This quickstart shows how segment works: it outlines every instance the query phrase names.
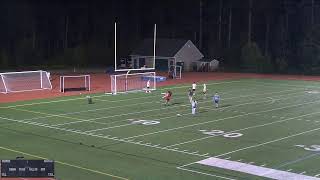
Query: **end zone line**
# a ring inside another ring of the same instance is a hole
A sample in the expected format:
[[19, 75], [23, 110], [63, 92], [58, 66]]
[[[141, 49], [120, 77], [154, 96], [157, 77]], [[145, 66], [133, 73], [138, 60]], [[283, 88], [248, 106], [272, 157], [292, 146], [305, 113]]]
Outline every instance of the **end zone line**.
[[[87, 171], [93, 173], [108, 176], [113, 178], [125, 180], [129, 180], [130, 179], [118, 176], [103, 172], [96, 170], [91, 169], [76, 165], [68, 163], [61, 161], [54, 160], [54, 162], [58, 163], [59, 164], [75, 168]], [[35, 155], [28, 153], [12, 149], [0, 146], [0, 149], [5, 150], [7, 151], [21, 154], [36, 158], [41, 159], [50, 159], [48, 158], [43, 157], [36, 155]]]

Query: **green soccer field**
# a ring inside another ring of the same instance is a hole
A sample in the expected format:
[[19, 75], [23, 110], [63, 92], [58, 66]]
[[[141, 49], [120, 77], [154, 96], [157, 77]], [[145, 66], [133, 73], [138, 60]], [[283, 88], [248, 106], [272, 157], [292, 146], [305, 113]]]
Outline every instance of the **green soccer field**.
[[[118, 95], [92, 94], [94, 104], [88, 104], [86, 97], [82, 95], [45, 100], [0, 104], [0, 159], [14, 159], [18, 156], [23, 156], [27, 159], [37, 159], [41, 158], [55, 160], [56, 178], [63, 180], [106, 180], [110, 179], [151, 180], [177, 179], [190, 180], [225, 179], [268, 179], [273, 177], [285, 179], [297, 178], [304, 179], [320, 179], [320, 82], [284, 80], [252, 79], [243, 79], [239, 80], [217, 81], [207, 82], [208, 96], [204, 98], [199, 83], [196, 95], [199, 105], [196, 115], [191, 115], [191, 107], [187, 94], [187, 89], [192, 85], [187, 84], [160, 88], [149, 94], [141, 92]], [[166, 90], [171, 90], [173, 94], [172, 102], [167, 107], [161, 98]], [[221, 97], [220, 107], [216, 109], [210, 97], [217, 91]]]

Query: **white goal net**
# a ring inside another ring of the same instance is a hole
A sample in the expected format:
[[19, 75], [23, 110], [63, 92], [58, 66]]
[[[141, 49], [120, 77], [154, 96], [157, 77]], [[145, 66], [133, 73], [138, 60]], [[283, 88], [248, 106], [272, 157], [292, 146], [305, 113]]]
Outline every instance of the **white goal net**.
[[182, 70], [182, 66], [176, 66], [178, 65], [174, 66], [176, 65], [171, 65], [169, 69], [169, 74], [172, 78], [176, 79], [180, 79], [182, 78], [181, 76]]
[[[110, 76], [111, 80], [111, 93], [113, 94], [129, 92], [138, 91], [149, 91], [156, 90], [156, 76], [155, 72], [146, 72], [144, 73], [123, 74], [113, 75]], [[147, 88], [147, 84], [149, 84], [149, 89]]]
[[60, 76], [60, 92], [73, 91], [79, 91], [83, 90], [90, 91], [91, 89], [90, 75], [72, 75], [74, 76], [69, 75], [67, 76]]
[[40, 71], [32, 71], [12, 72], [0, 73], [0, 92], [2, 93], [19, 92], [28, 91], [39, 90], [48, 89], [52, 89], [52, 86], [49, 78], [49, 74], [48, 72], [39, 70]]

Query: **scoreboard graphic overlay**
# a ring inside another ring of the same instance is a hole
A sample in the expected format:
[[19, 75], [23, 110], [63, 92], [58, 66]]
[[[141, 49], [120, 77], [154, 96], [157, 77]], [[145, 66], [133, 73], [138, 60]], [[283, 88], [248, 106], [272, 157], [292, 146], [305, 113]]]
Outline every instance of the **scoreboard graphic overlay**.
[[1, 160], [0, 164], [1, 168], [0, 173], [0, 177], [4, 178], [7, 177], [41, 177], [46, 178], [44, 177], [50, 178], [54, 178], [54, 161], [50, 160]]

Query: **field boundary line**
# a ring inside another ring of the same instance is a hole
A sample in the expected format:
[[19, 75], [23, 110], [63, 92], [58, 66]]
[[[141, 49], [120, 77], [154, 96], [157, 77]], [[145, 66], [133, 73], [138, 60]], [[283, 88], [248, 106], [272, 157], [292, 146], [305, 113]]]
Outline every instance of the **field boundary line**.
[[83, 119], [74, 117], [66, 116], [58, 115], [47, 113], [36, 111], [23, 109], [15, 108], [9, 108], [11, 109], [19, 111], [27, 112], [36, 114], [49, 115], [52, 117], [57, 117], [69, 119], [80, 121], [78, 120], [85, 120]]
[[318, 100], [314, 101], [305, 103], [295, 104], [296, 105], [285, 106], [277, 108], [261, 111], [256, 112], [252, 112], [244, 114], [222, 118], [210, 121], [208, 121], [200, 123], [192, 124], [184, 126], [174, 128], [158, 131], [155, 132], [138, 135], [125, 138], [123, 139], [131, 139], [133, 138], [146, 136], [156, 134], [170, 131], [190, 127], [206, 124], [213, 122], [216, 122], [221, 121], [227, 119], [231, 119], [235, 118], [249, 115], [256, 114], [278, 110], [287, 108], [294, 107], [302, 105], [311, 104], [320, 102], [320, 100]]
[[[263, 103], [275, 100], [281, 100], [293, 98], [294, 97], [285, 97], [287, 98], [282, 98], [270, 100], [261, 101], [257, 102], [251, 102], [239, 104], [232, 106], [222, 107], [218, 109], [214, 108], [215, 109], [209, 108], [206, 107], [212, 107], [210, 106], [204, 106], [199, 109], [209, 109], [213, 111], [218, 111], [222, 109], [227, 109], [232, 107], [236, 107], [251, 104], [256, 104]], [[189, 110], [179, 110], [181, 111], [176, 111], [175, 110], [174, 115], [170, 116], [163, 117], [159, 118], [149, 119], [152, 120], [154, 121], [161, 120], [176, 117], [178, 116], [175, 113], [180, 112], [180, 113], [184, 111], [188, 111], [189, 112]], [[123, 124], [125, 125], [120, 125], [111, 127], [107, 127], [98, 129], [94, 129], [86, 131], [87, 132], [104, 130], [109, 129], [121, 127], [125, 126], [134, 125], [132, 124]], [[167, 115], [169, 113], [160, 113], [156, 115], [166, 114]], [[144, 116], [143, 119], [148, 119], [144, 117], [152, 117], [150, 116]], [[127, 121], [127, 118], [126, 120], [116, 121], [118, 122]], [[188, 115], [192, 113], [186, 113], [186, 114], [183, 115]], [[279, 96], [283, 96], [285, 95], [281, 95]], [[141, 119], [140, 117], [139, 119]], [[101, 124], [103, 124], [102, 122]], [[55, 126], [54, 124], [53, 126]]]
[[[166, 109], [166, 107], [160, 107], [162, 108], [150, 109], [142, 111], [132, 112], [120, 114], [118, 114], [107, 116], [94, 118], [90, 119], [75, 121], [63, 123], [52, 125], [54, 126], [58, 126], [72, 124], [84, 122], [93, 122], [97, 120], [104, 119], [106, 119], [116, 117], [124, 116], [128, 115], [137, 114], [148, 112], [156, 111], [164, 109]], [[239, 98], [252, 97], [265, 94], [273, 94], [285, 92], [292, 91], [296, 90], [297, 89], [287, 90], [275, 92], [266, 93], [250, 95], [240, 96], [233, 97], [227, 98], [222, 99], [224, 100], [236, 99]], [[174, 108], [182, 107], [186, 106], [190, 106], [190, 103], [186, 103], [188, 104], [184, 104], [177, 106], [171, 107]], [[207, 101], [198, 102], [201, 103], [206, 103], [211, 102], [211, 100], [207, 100]], [[300, 92], [295, 92], [291, 94], [295, 94]], [[284, 95], [286, 95], [285, 93]]]
[[201, 171], [192, 170], [181, 167], [175, 167], [178, 169], [186, 171], [195, 173], [205, 175], [214, 177], [223, 179], [232, 180], [237, 180], [235, 179], [234, 179], [226, 177], [221, 176], [208, 173], [200, 172]]
[[314, 129], [313, 129], [305, 131], [291, 135], [287, 136], [277, 139], [273, 140], [258, 144], [250, 146], [249, 146], [228, 152], [220, 154], [221, 155], [212, 156], [215, 157], [221, 157], [226, 155], [233, 154], [233, 153], [249, 149], [258, 147], [268, 144], [284, 140], [284, 139], [288, 139], [294, 137], [308, 133], [320, 130], [320, 128], [316, 128]]
[[[33, 120], [46, 118], [53, 117], [56, 115], [60, 115], [64, 116], [65, 115], [69, 115], [78, 114], [86, 112], [93, 112], [102, 110], [106, 110], [111, 109], [123, 107], [132, 106], [149, 103], [158, 103], [159, 101], [160, 100], [155, 100], [157, 101], [146, 102], [130, 104], [126, 105], [116, 106], [100, 108], [86, 110], [74, 112], [62, 113], [58, 114], [54, 114], [46, 116], [37, 117], [33, 118], [23, 119], [24, 120]], [[153, 96], [149, 96], [138, 98], [133, 98], [136, 99], [155, 97], [161, 97], [164, 95], [155, 95]], [[93, 99], [98, 101], [115, 102], [113, 101], [99, 99]], [[178, 98], [173, 98], [176, 99], [188, 99], [185, 97], [176, 97]], [[229, 91], [226, 93], [222, 93], [225, 94], [229, 94], [234, 91]], [[244, 88], [241, 90], [248, 90], [248, 88]], [[186, 94], [184, 93], [176, 93], [179, 94]]]
[[[54, 160], [56, 163], [71, 167], [87, 171], [93, 173], [107, 176], [112, 177], [117, 179], [128, 180], [130, 179], [118, 176], [103, 172], [100, 171], [87, 168], [72, 164], [61, 161]], [[11, 152], [17, 153], [29, 156], [36, 158], [43, 159], [47, 159], [49, 158], [40, 157], [42, 156], [35, 155], [28, 153], [20, 151], [5, 147], [0, 146], [0, 149], [5, 150]]]
[[[44, 104], [48, 104], [62, 102], [71, 101], [75, 100], [86, 99], [86, 97], [78, 97], [76, 98], [72, 98], [57, 100], [41, 102], [31, 103], [26, 104], [22, 104], [7, 106], [0, 106], [0, 109], [20, 107], [23, 106], [30, 106]], [[240, 80], [236, 81], [232, 81], [222, 82], [210, 83], [206, 85], [224, 84], [230, 83], [241, 82]], [[93, 98], [98, 97], [102, 97], [113, 96], [115, 95], [103, 94], [101, 95], [96, 95], [92, 96]], [[177, 89], [187, 87], [192, 87], [190, 86], [192, 85], [188, 86], [183, 85], [183, 86], [172, 87], [169, 89]], [[122, 101], [137, 99], [139, 98], [137, 96], [136, 98], [132, 98], [120, 100]], [[158, 90], [160, 90], [163, 88], [159, 88]], [[118, 102], [119, 100], [118, 100], [114, 102]]]
[[[100, 138], [106, 139], [114, 141], [122, 142], [146, 147], [150, 147], [156, 149], [164, 150], [183, 154], [192, 155], [200, 157], [207, 157], [205, 158], [212, 157], [217, 157], [221, 156], [226, 155], [226, 153], [216, 156], [211, 156], [207, 153], [208, 154], [200, 154], [193, 152], [191, 152], [180, 150], [173, 148], [173, 149], [154, 145], [146, 143], [141, 143], [140, 141], [136, 142], [129, 140], [124, 139], [126, 138], [113, 138], [108, 136], [90, 133], [87, 133], [82, 131], [70, 129], [55, 127], [49, 125], [41, 124], [35, 124], [28, 122], [26, 122], [19, 120], [12, 119], [8, 118], [0, 117], [0, 119], [5, 119], [3, 120], [18, 122], [34, 126], [43, 127], [67, 132], [71, 132], [77, 134], [83, 135]], [[306, 131], [289, 136], [277, 139], [263, 143], [240, 149], [244, 150], [257, 147], [274, 142], [280, 141], [284, 139], [286, 139], [314, 131], [319, 130], [320, 128], [316, 128], [316, 129]], [[232, 151], [228, 152], [228, 155], [229, 154], [240, 151], [239, 149]], [[320, 100], [316, 101], [312, 103], [319, 102]], [[268, 110], [271, 111], [275, 109], [273, 109]], [[298, 104], [301, 105], [303, 104]], [[275, 108], [278, 109], [280, 108]]]
[[[311, 113], [302, 115], [289, 118], [281, 120], [275, 121], [268, 123], [253, 126], [245, 127], [247, 128], [242, 128], [237, 130], [229, 131], [227, 132], [230, 133], [241, 132], [241, 131], [255, 128], [260, 127], [262, 127], [278, 123], [289, 121], [299, 118], [316, 114], [319, 114], [320, 112], [313, 112], [315, 113]], [[200, 138], [187, 141], [171, 145], [165, 147], [168, 147], [166, 148], [177, 146], [186, 144], [203, 140], [211, 138], [218, 136], [219, 135], [210, 135], [212, 136], [208, 136]]]
[[[311, 85], [306, 86], [300, 85], [302, 86], [296, 85], [295, 85], [284, 83], [280, 83], [282, 84], [276, 84], [277, 85], [279, 85], [285, 87], [291, 87], [302, 88], [306, 89], [307, 88], [318, 88], [319, 90], [320, 86], [320, 85], [318, 86], [309, 86]], [[271, 83], [267, 82], [258, 82], [264, 84], [275, 85], [275, 84]]]

